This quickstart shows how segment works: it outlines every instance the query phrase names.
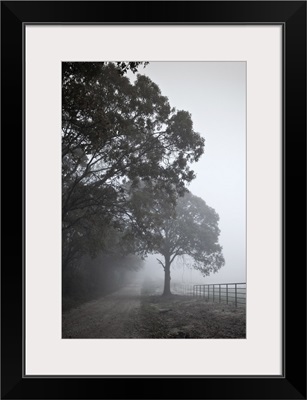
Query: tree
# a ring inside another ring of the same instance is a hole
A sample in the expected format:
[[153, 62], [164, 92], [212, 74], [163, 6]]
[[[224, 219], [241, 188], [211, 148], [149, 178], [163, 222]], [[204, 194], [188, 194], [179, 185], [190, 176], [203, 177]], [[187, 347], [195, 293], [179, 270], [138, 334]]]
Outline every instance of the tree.
[[191, 181], [195, 176], [189, 165], [202, 155], [204, 148], [204, 139], [194, 131], [191, 116], [187, 111], [177, 111], [170, 107], [167, 97], [163, 96], [158, 86], [146, 76], [138, 75], [133, 85], [124, 74], [129, 69], [135, 72], [140, 63], [119, 63], [63, 63], [62, 108], [62, 200], [63, 246], [74, 248], [80, 250], [84, 241], [86, 227], [97, 223], [122, 229], [122, 225], [126, 220], [120, 217], [127, 212], [125, 192], [123, 188], [126, 182], [136, 186], [138, 181], [159, 180], [160, 186], [171, 192], [175, 196], [179, 193], [183, 193], [186, 183]]
[[218, 239], [220, 232], [218, 225], [219, 217], [213, 208], [209, 207], [203, 199], [193, 195], [187, 191], [182, 197], [178, 197], [177, 203], [172, 202], [167, 193], [162, 191], [154, 186], [150, 189], [148, 186], [136, 191], [131, 198], [131, 206], [137, 218], [137, 231], [142, 239], [145, 252], [162, 254], [163, 259], [157, 259], [163, 268], [165, 273], [164, 290], [163, 295], [170, 295], [171, 266], [176, 257], [184, 255], [190, 256], [193, 260], [192, 266], [206, 276], [213, 272], [217, 272], [224, 264], [224, 258], [222, 252], [222, 247], [218, 244]]

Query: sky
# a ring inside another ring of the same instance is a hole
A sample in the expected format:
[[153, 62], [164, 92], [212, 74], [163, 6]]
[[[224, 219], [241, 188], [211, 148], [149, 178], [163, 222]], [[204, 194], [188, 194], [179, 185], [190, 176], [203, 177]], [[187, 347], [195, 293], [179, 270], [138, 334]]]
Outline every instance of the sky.
[[[146, 75], [159, 86], [163, 95], [168, 97], [171, 106], [179, 110], [185, 110], [191, 113], [194, 130], [202, 135], [205, 139], [205, 151], [199, 161], [191, 165], [196, 174], [196, 179], [187, 187], [193, 194], [200, 197], [220, 215], [219, 227], [221, 231], [219, 241], [223, 249], [225, 264], [217, 273], [204, 278], [196, 271], [185, 270], [182, 260], [178, 261], [172, 274], [178, 278], [185, 276], [196, 282], [209, 283], [246, 282], [246, 276], [246, 62], [150, 62], [145, 68], [139, 67], [139, 73]], [[148, 257], [147, 270], [155, 269], [163, 278], [163, 270], [157, 266], [156, 256]], [[128, 77], [134, 80], [132, 73]]]

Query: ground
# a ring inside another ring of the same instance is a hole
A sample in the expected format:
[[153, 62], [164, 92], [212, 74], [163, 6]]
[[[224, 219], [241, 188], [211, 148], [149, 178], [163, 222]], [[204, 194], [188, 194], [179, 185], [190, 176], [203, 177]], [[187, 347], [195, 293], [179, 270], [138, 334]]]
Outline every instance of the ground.
[[246, 338], [245, 308], [241, 307], [236, 308], [230, 305], [208, 302], [201, 298], [177, 295], [167, 298], [157, 295], [141, 295], [141, 286], [138, 282], [128, 286], [112, 294], [97, 300], [89, 302], [63, 313], [63, 323], [62, 328], [63, 338], [171, 338], [187, 339], [198, 338]]

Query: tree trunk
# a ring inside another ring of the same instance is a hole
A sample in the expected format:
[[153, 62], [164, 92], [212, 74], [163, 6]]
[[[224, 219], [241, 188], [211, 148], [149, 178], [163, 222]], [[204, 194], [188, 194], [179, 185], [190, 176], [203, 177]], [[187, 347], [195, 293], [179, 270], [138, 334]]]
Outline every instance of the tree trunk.
[[164, 268], [165, 274], [164, 289], [163, 296], [169, 296], [172, 294], [170, 288], [170, 279], [171, 281], [170, 272], [170, 265], [171, 265], [169, 256], [165, 256], [165, 266]]

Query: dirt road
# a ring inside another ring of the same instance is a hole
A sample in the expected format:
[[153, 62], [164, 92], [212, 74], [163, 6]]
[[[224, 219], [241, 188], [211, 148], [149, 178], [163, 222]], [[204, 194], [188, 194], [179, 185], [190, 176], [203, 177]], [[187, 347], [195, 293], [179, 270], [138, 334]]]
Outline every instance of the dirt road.
[[134, 337], [133, 328], [134, 317], [140, 306], [140, 297], [141, 283], [133, 283], [112, 294], [97, 300], [86, 303], [63, 314], [62, 325], [62, 338], [129, 338]]
[[62, 338], [150, 338], [154, 339], [163, 338], [185, 338], [189, 339], [200, 338], [246, 338], [246, 320], [245, 307], [235, 307], [231, 305], [209, 302], [199, 297], [176, 295], [166, 299], [160, 295], [150, 296], [141, 296], [141, 283], [134, 283], [112, 294], [97, 300], [89, 302], [63, 313]]

